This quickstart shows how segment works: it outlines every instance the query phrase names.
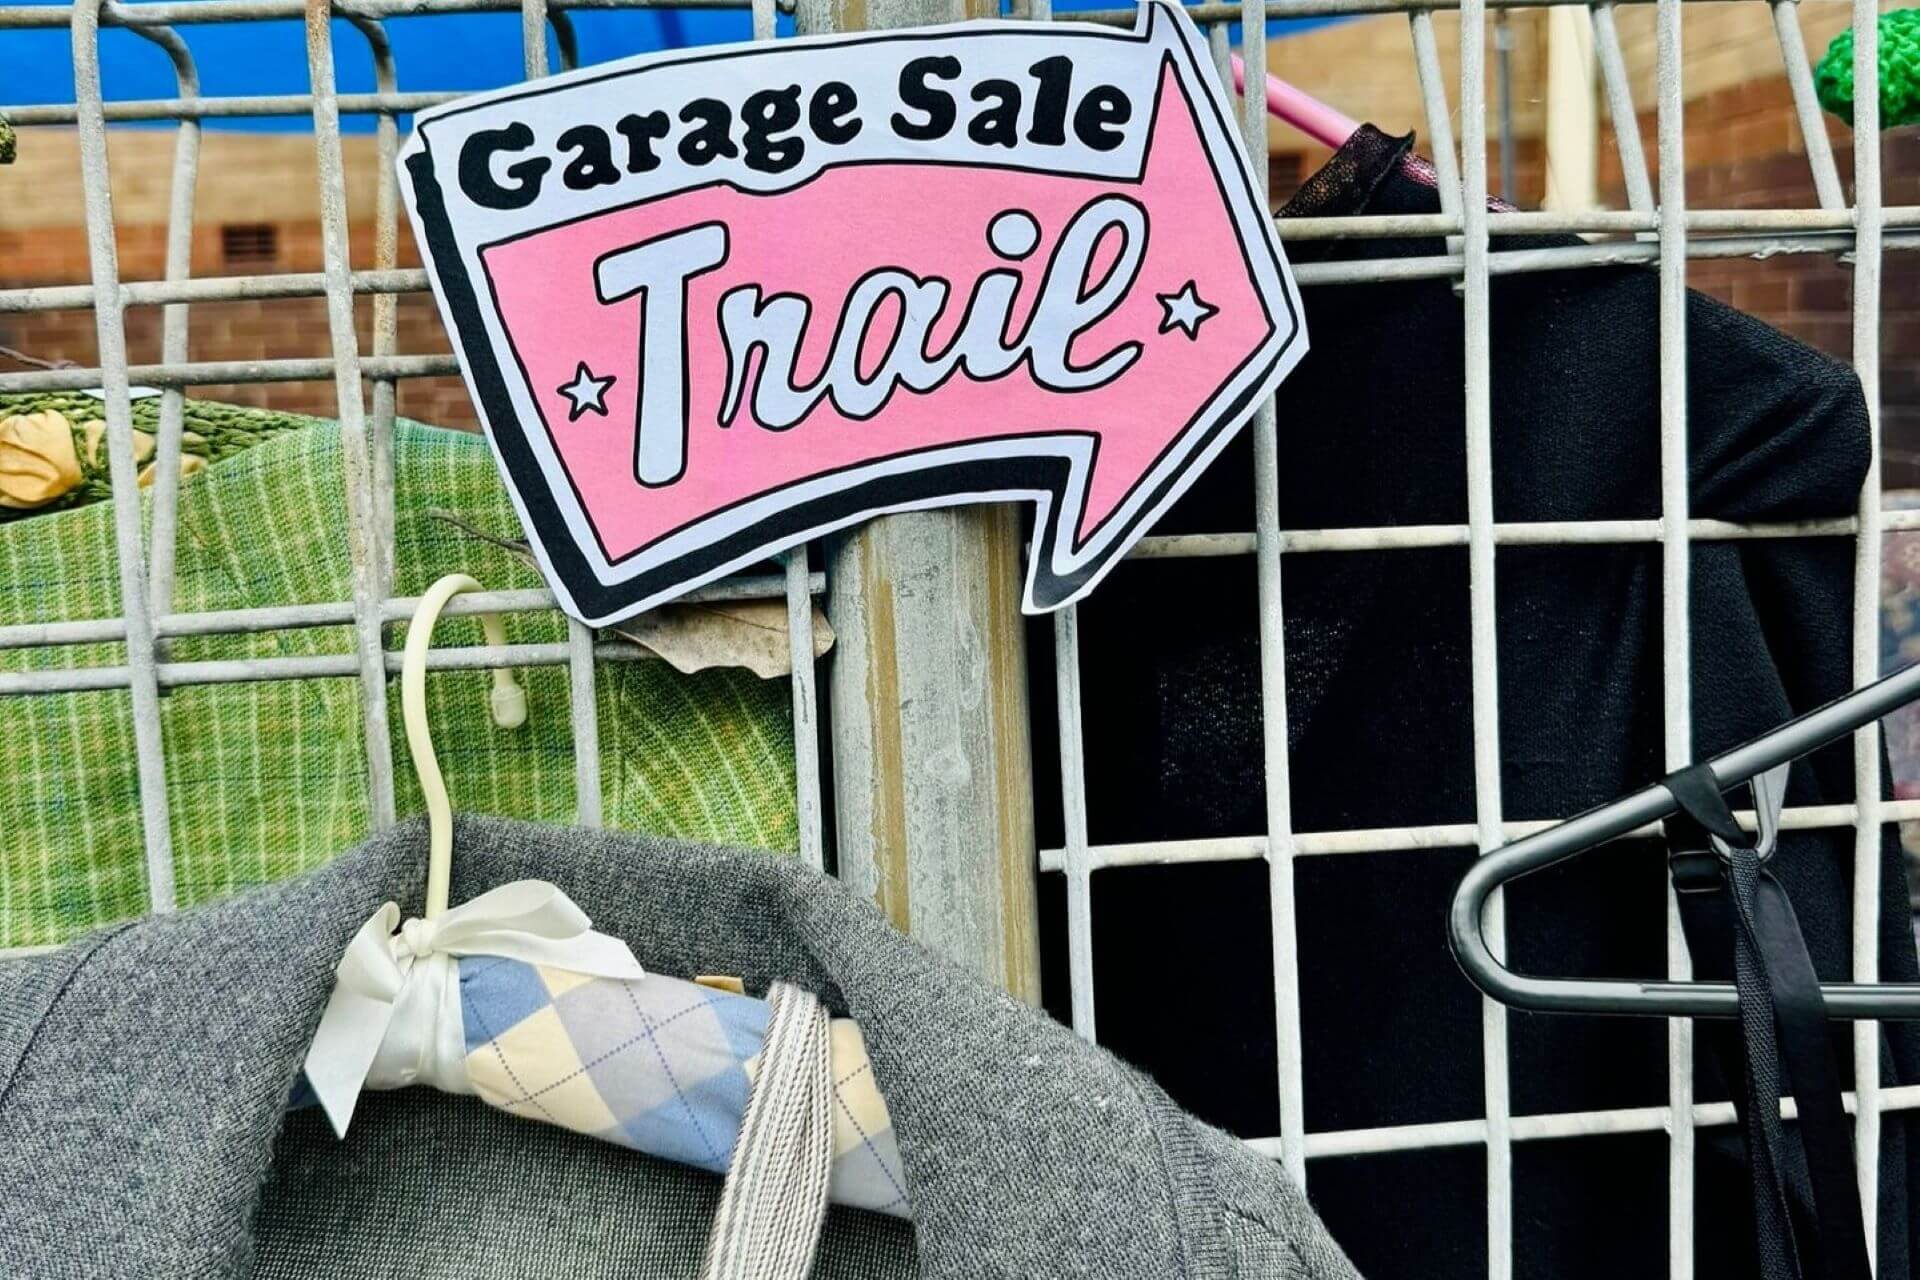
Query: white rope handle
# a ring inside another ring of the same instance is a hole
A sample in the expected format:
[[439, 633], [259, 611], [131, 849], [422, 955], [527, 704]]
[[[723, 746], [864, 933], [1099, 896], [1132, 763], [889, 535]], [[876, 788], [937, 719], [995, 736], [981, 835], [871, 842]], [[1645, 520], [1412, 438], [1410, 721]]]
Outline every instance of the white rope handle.
[[[430, 851], [424, 918], [434, 920], [447, 910], [450, 888], [452, 817], [450, 799], [432, 742], [425, 700], [426, 659], [436, 622], [447, 603], [455, 594], [483, 589], [473, 577], [457, 573], [441, 577], [421, 596], [409, 623], [401, 666], [401, 703], [407, 743], [429, 815]], [[490, 705], [493, 721], [504, 728], [515, 728], [526, 722], [526, 694], [508, 669], [495, 669]], [[481, 613], [480, 618], [486, 644], [497, 647], [506, 645], [505, 625], [498, 613]]]
[[829, 1019], [825, 1009], [813, 994], [786, 983], [775, 983], [768, 996], [769, 1019], [759, 1066], [711, 1232], [699, 1280], [804, 1280], [811, 1272], [825, 1220], [833, 1160], [832, 1095]]

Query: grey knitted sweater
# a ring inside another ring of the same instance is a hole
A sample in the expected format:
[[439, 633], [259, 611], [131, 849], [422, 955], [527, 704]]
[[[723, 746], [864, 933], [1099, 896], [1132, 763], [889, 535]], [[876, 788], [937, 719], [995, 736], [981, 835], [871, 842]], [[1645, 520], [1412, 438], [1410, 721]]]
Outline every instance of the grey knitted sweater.
[[[4, 1277], [688, 1277], [696, 1272], [720, 1185], [714, 1177], [424, 1088], [366, 1096], [347, 1140], [336, 1142], [318, 1112], [284, 1112], [346, 941], [384, 900], [415, 912], [424, 878], [425, 828], [413, 822], [375, 839], [313, 874], [206, 908], [107, 930], [55, 953], [0, 965], [0, 1272]], [[456, 828], [454, 901], [520, 877], [551, 879], [655, 972], [738, 972], [753, 991], [785, 978], [860, 1021], [901, 1148], [915, 1222], [834, 1209], [815, 1275], [871, 1280], [899, 1277], [1353, 1277], [1352, 1269], [1285, 1175], [1234, 1140], [1185, 1116], [1148, 1079], [916, 946], [837, 884], [774, 858], [628, 836], [471, 819]]]

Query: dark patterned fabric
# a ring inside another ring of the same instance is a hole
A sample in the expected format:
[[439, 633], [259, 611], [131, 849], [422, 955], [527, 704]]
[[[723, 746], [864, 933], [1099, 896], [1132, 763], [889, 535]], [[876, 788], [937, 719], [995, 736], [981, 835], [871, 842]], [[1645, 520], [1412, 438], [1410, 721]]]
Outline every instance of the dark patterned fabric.
[[[1467, 550], [1463, 548], [1288, 554], [1283, 567], [1292, 818], [1299, 832], [1474, 822]], [[1260, 835], [1265, 830], [1255, 566], [1245, 557], [1127, 563], [1081, 609], [1090, 835], [1097, 842]], [[1447, 952], [1446, 909], [1470, 848], [1302, 858], [1296, 869], [1306, 1125], [1310, 1132], [1469, 1120], [1485, 1115], [1481, 1000]], [[1509, 821], [1565, 817], [1658, 779], [1663, 770], [1660, 546], [1501, 547], [1496, 556], [1502, 809]], [[1466, 522], [1463, 314], [1452, 282], [1434, 279], [1304, 290], [1311, 351], [1278, 392], [1280, 516], [1286, 529]], [[1104, 870], [1093, 878], [1093, 941], [1100, 1037], [1204, 1117], [1246, 1137], [1278, 1133], [1272, 942], [1266, 865], [1247, 862]], [[1657, 275], [1643, 268], [1496, 276], [1491, 301], [1494, 512], [1501, 521], [1645, 519], [1659, 516]], [[1866, 408], [1852, 370], [1713, 300], [1687, 299], [1691, 504], [1694, 517], [1773, 522], [1852, 514], [1869, 459]], [[1694, 750], [1703, 756], [1743, 741], [1850, 688], [1853, 539], [1834, 537], [1695, 543], [1691, 557]], [[1659, 1131], [1515, 1146], [1515, 1274], [1557, 1280], [1665, 1273], [1668, 1141]], [[1485, 1151], [1473, 1145], [1310, 1162], [1310, 1198], [1369, 1277], [1466, 1280], [1486, 1274]], [[1507, 897], [1509, 952], [1518, 970], [1568, 976], [1665, 975], [1666, 872], [1661, 849], [1643, 840], [1597, 852], [1513, 886]], [[1510, 1017], [1512, 1111], [1525, 1115], [1666, 1104], [1666, 1029], [1658, 1020]], [[1854, 833], [1839, 828], [1788, 832], [1777, 863], [1823, 977], [1847, 978]], [[1399, 165], [1408, 143], [1366, 128], [1288, 204], [1287, 215], [1437, 213], [1437, 196]], [[1699, 1130], [1698, 1242], [1701, 1277], [1752, 1275], [1750, 1207], [1739, 1132], [1725, 1125]], [[1905, 1115], [1887, 1114], [1879, 1186], [1880, 1276], [1912, 1276], [1919, 1222]], [[1244, 436], [1198, 481], [1157, 532], [1238, 532], [1253, 528], [1251, 455]], [[1912, 981], [1917, 969], [1899, 850], [1890, 828], [1877, 869], [1882, 976]], [[1852, 795], [1851, 749], [1845, 742], [1795, 767], [1789, 804], [1847, 803]], [[1434, 239], [1292, 243], [1295, 262], [1445, 254]], [[1060, 843], [1050, 724], [1035, 739], [1043, 843]], [[1885, 1082], [1920, 1083], [1920, 1044], [1911, 1025], [1886, 1029]], [[1053, 705], [1050, 627], [1033, 629], [1034, 706]], [[1729, 1096], [1711, 1047], [1727, 1029], [1702, 1027], [1698, 1098]], [[1064, 896], [1057, 876], [1046, 883], [1052, 953], [1063, 956]], [[1056, 1014], [1066, 1012], [1063, 962], [1046, 976]], [[1500, 237], [1495, 251], [1557, 242]]]

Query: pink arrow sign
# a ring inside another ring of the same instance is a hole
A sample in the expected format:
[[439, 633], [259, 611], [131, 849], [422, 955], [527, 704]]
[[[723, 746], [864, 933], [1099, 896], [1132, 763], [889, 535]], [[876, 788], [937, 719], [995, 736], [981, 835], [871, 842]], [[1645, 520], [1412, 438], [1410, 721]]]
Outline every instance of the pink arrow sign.
[[1175, 5], [1150, 2], [1134, 30], [999, 22], [651, 56], [470, 99], [422, 115], [400, 161], [409, 210], [466, 377], [536, 551], [564, 605], [588, 622], [614, 621], [804, 540], [883, 512], [1018, 498], [1037, 503], [1025, 608], [1043, 612], [1084, 595], [1212, 458], [1306, 349], [1298, 297], [1200, 35]]

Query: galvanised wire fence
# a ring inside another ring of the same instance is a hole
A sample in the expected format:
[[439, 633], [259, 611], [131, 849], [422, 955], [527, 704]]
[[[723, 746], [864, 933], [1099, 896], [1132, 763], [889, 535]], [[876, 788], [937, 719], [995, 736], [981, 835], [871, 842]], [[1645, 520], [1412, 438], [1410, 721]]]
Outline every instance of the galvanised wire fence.
[[[1443, 254], [1298, 266], [1303, 286], [1431, 278], [1457, 280], [1464, 314], [1468, 520], [1460, 525], [1282, 530], [1276, 480], [1282, 457], [1271, 404], [1252, 422], [1256, 527], [1236, 535], [1148, 537], [1135, 557], [1250, 556], [1257, 567], [1267, 813], [1264, 836], [1114, 845], [1089, 843], [1075, 610], [1054, 618], [1065, 843], [1040, 852], [1038, 871], [1065, 876], [1073, 1027], [1095, 1040], [1091, 875], [1104, 867], [1263, 860], [1270, 888], [1279, 1133], [1250, 1140], [1310, 1187], [1316, 1158], [1446, 1147], [1484, 1147], [1489, 1277], [1513, 1274], [1514, 1143], [1664, 1130], [1669, 1144], [1669, 1274], [1692, 1274], [1696, 1131], [1734, 1123], [1732, 1104], [1694, 1101], [1692, 1024], [1670, 1021], [1666, 1105], [1564, 1114], [1513, 1114], [1505, 1010], [1487, 1001], [1482, 1022], [1485, 1114], [1479, 1119], [1312, 1133], [1304, 1125], [1299, 971], [1315, 959], [1297, 946], [1294, 873], [1299, 859], [1470, 845], [1485, 852], [1546, 823], [1508, 821], [1502, 809], [1496, 647], [1497, 547], [1658, 543], [1663, 571], [1663, 704], [1666, 765], [1691, 763], [1688, 549], [1695, 540], [1833, 536], [1855, 541], [1853, 680], [1862, 685], [1879, 675], [1881, 542], [1888, 531], [1920, 530], [1920, 511], [1881, 509], [1878, 424], [1883, 255], [1920, 248], [1920, 206], [1883, 206], [1875, 0], [1851, 0], [1857, 90], [1851, 204], [1822, 124], [1795, 0], [1766, 0], [1799, 124], [1818, 207], [1727, 210], [1686, 207], [1681, 0], [1651, 0], [1657, 28], [1657, 154], [1645, 156], [1613, 3], [1587, 5], [1628, 208], [1579, 214], [1489, 211], [1487, 50], [1488, 8], [1539, 8], [1542, 0], [1253, 0], [1190, 5], [1229, 84], [1229, 27], [1238, 25], [1248, 82], [1261, 83], [1269, 63], [1268, 19], [1365, 14], [1406, 15], [1442, 212], [1426, 215], [1287, 219], [1285, 240], [1444, 236]], [[93, 311], [99, 365], [0, 374], [0, 392], [104, 390], [122, 613], [0, 628], [0, 649], [119, 642], [125, 661], [113, 665], [0, 673], [0, 697], [125, 688], [135, 733], [150, 909], [171, 911], [176, 895], [159, 701], [165, 688], [198, 684], [347, 677], [359, 682], [373, 824], [392, 822], [395, 802], [385, 686], [399, 665], [385, 633], [414, 603], [391, 595], [394, 391], [400, 380], [456, 374], [453, 357], [397, 350], [395, 299], [428, 289], [424, 271], [397, 266], [398, 205], [392, 164], [402, 116], [458, 95], [403, 91], [383, 19], [500, 10], [520, 13], [527, 77], [547, 74], [549, 31], [563, 69], [578, 61], [570, 11], [657, 7], [642, 0], [182, 0], [135, 4], [78, 0], [69, 5], [0, 7], [0, 31], [46, 26], [71, 30], [75, 101], [10, 109], [16, 126], [77, 126], [92, 278], [71, 284], [0, 290], [0, 312]], [[1290, 555], [1464, 546], [1470, 570], [1475, 811], [1472, 824], [1299, 832], [1290, 817], [1282, 568]], [[1875, 456], [1855, 517], [1762, 526], [1693, 519], [1688, 511], [1684, 301], [1690, 259], [1836, 254], [1852, 267], [1852, 357], [1874, 419]], [[1515, 523], [1495, 520], [1490, 407], [1489, 282], [1496, 275], [1622, 264], [1653, 266], [1659, 277], [1661, 512], [1657, 519]], [[351, 600], [207, 613], [171, 610], [183, 395], [196, 385], [333, 380], [348, 477], [342, 499], [354, 569]], [[189, 278], [201, 121], [287, 115], [311, 117], [325, 270], [309, 273]], [[117, 262], [106, 138], [108, 123], [177, 120], [164, 278], [125, 282]], [[810, 646], [812, 600], [825, 586], [799, 549], [779, 574], [734, 578], [703, 590], [707, 598], [784, 598], [789, 609], [801, 856], [824, 866], [816, 672]], [[572, 622], [566, 642], [439, 649], [428, 660], [435, 670], [558, 664], [569, 671], [579, 822], [599, 823], [600, 756], [593, 700], [596, 663], [635, 659], [638, 651]], [[205, 95], [182, 26], [304, 18], [310, 91], [253, 97]], [[1855, 737], [1855, 803], [1787, 810], [1785, 826], [1854, 829], [1853, 979], [1876, 980], [1878, 846], [1884, 824], [1920, 818], [1920, 801], [1883, 801], [1878, 728]], [[328, 357], [196, 362], [186, 358], [193, 303], [324, 297], [333, 352]], [[1856, 1023], [1852, 1092], [1864, 1206], [1874, 1213], [1882, 1116], [1920, 1106], [1920, 1086], [1883, 1087], [1873, 1024]], [[225, 661], [168, 661], [170, 637], [349, 625], [354, 647], [338, 654]], [[372, 268], [350, 266], [341, 118], [373, 116], [381, 160]], [[101, 26], [122, 26], [165, 51], [179, 79], [173, 98], [104, 101], [99, 46]], [[137, 384], [163, 390], [149, 525], [144, 530], [128, 392]], [[344, 19], [370, 49], [375, 91], [336, 90], [333, 19]], [[163, 307], [161, 361], [128, 363], [125, 310]], [[1434, 11], [1456, 9], [1459, 26], [1458, 137], [1435, 33]], [[463, 595], [447, 612], [553, 610], [553, 597], [541, 590]], [[1266, 178], [1267, 120], [1256, 94], [1245, 100], [1244, 133], [1258, 177]], [[1494, 237], [1544, 233], [1613, 238], [1492, 254]], [[1668, 902], [1668, 974], [1688, 977], [1688, 952], [1672, 900]], [[775, 0], [752, 0], [754, 38], [776, 38]], [[371, 342], [355, 333], [355, 299], [372, 298]], [[1131, 25], [1130, 9], [1059, 16]], [[1025, 0], [1017, 15], [1050, 21], [1049, 0]], [[733, 0], [675, 0], [674, 8], [740, 8]], [[1504, 921], [1496, 898], [1488, 932], [1498, 947]]]

